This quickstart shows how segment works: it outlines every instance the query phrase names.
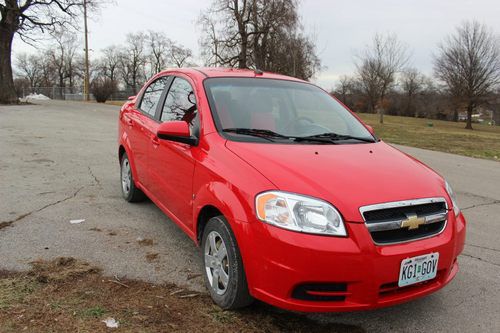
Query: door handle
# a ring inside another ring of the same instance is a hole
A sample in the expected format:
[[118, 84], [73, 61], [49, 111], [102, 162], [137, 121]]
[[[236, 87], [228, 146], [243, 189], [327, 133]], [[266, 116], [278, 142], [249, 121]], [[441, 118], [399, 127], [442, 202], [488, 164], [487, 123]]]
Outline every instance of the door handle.
[[127, 119], [126, 121], [128, 125], [128, 126], [132, 127], [133, 125], [133, 121], [131, 119]]
[[151, 141], [153, 145], [153, 146], [157, 147], [160, 143], [158, 137], [154, 135], [152, 136], [151, 137]]

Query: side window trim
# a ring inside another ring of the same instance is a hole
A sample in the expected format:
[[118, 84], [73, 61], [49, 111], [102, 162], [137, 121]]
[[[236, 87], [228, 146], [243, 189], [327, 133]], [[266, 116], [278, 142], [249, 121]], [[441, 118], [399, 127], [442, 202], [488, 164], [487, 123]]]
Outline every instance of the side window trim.
[[171, 75], [167, 75], [167, 82], [166, 82], [164, 90], [160, 98], [156, 109], [154, 118], [156, 121], [161, 123], [160, 117], [161, 117], [162, 110], [167, 96], [171, 86], [174, 80], [175, 76]]
[[158, 118], [161, 123], [161, 118], [163, 110], [164, 105], [166, 101], [166, 97], [167, 97], [173, 82], [177, 78], [181, 79], [185, 81], [190, 85], [192, 90], [195, 95], [196, 101], [196, 105], [198, 108], [198, 99], [197, 99], [195, 90], [193, 86], [190, 81], [186, 78], [181, 76], [176, 75], [172, 75], [171, 77], [170, 75], [170, 80], [167, 84], [167, 88], [165, 93], [160, 100], [161, 104], [161, 108], [159, 103], [159, 110]]
[[193, 93], [195, 97], [196, 103], [196, 111], [197, 115], [196, 120], [198, 125], [196, 127], [194, 136], [198, 138], [200, 137], [201, 126], [199, 106], [198, 103], [198, 96], [196, 96], [196, 90], [193, 85], [187, 77], [176, 75], [171, 75], [170, 80], [167, 84], [167, 88], [164, 95], [163, 95], [158, 106], [159, 108], [157, 111], [157, 118], [160, 123], [162, 122], [161, 119], [168, 94], [169, 94], [175, 79], [180, 79], [186, 82], [190, 86]]
[[[140, 113], [149, 118], [156, 121], [157, 122], [159, 122], [159, 117], [158, 117], [161, 112], [161, 109], [160, 105], [162, 105], [168, 91], [173, 80], [173, 76], [171, 76], [167, 74], [159, 77], [152, 81], [148, 86], [144, 88], [141, 94], [140, 94], [138, 102], [136, 102], [136, 108]], [[158, 80], [166, 77], [167, 79], [167, 83], [166, 81], [165, 87], [161, 95], [158, 103], [156, 107], [155, 113], [156, 114], [152, 115], [142, 109], [141, 107], [144, 95], [148, 88]]]

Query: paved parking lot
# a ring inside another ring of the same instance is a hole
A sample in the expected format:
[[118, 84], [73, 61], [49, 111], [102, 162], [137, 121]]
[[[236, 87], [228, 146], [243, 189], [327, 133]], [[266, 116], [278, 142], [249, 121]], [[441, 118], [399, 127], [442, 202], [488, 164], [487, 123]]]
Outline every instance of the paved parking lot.
[[[129, 204], [122, 200], [120, 192], [116, 140], [118, 107], [106, 105], [49, 101], [38, 105], [0, 106], [0, 270], [28, 270], [30, 261], [40, 258], [51, 259], [58, 256], [70, 256], [87, 260], [103, 268], [105, 274], [123, 276], [155, 282], [168, 281], [200, 291], [204, 290], [197, 250], [193, 243], [151, 203]], [[369, 332], [401, 331], [410, 332], [439, 331], [500, 332], [500, 220], [500, 163], [405, 147], [398, 147], [430, 165], [446, 177], [458, 193], [459, 202], [468, 220], [467, 245], [459, 260], [461, 269], [457, 277], [448, 287], [433, 295], [404, 305], [369, 312], [319, 315], [309, 315], [312, 320], [325, 323], [342, 323], [358, 326]], [[71, 224], [69, 220], [86, 219], [81, 224]], [[270, 307], [269, 311], [280, 312]]]

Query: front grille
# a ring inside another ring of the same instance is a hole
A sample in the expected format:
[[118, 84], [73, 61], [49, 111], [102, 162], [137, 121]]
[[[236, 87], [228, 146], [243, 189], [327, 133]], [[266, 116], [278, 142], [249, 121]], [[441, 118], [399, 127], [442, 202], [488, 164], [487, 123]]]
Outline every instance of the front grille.
[[370, 233], [374, 242], [379, 244], [396, 243], [428, 237], [440, 232], [445, 224], [445, 220], [440, 222], [421, 226], [418, 229], [410, 230], [407, 228], [383, 231], [376, 231]]
[[316, 301], [344, 301], [346, 297], [347, 293], [347, 283], [311, 283], [309, 284], [302, 284], [298, 286], [293, 290], [292, 295], [293, 298], [301, 300]]
[[387, 209], [382, 209], [367, 211], [363, 214], [365, 221], [391, 220], [398, 219], [402, 219], [407, 218], [405, 214], [409, 213], [413, 213], [419, 216], [429, 215], [442, 210], [446, 210], [445, 203], [443, 202], [436, 202], [434, 203], [429, 203], [410, 206], [398, 207], [391, 208]]
[[[381, 245], [405, 242], [430, 237], [439, 233], [445, 228], [448, 209], [444, 198], [430, 198], [426, 199], [421, 199], [388, 203], [366, 206], [360, 209], [366, 225], [374, 242]], [[416, 225], [409, 222], [416, 222]]]

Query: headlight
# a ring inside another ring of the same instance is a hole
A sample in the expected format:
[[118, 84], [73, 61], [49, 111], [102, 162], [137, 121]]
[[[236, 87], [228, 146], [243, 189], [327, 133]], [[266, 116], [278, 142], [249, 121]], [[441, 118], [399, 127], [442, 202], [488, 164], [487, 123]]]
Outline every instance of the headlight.
[[330, 204], [321, 200], [295, 194], [276, 191], [269, 191], [257, 195], [256, 200], [257, 217], [262, 221], [278, 227], [295, 231], [307, 233], [341, 236], [346, 236], [346, 230], [342, 218], [337, 210]]
[[456, 195], [455, 194], [453, 190], [447, 181], [445, 181], [446, 190], [448, 193], [451, 199], [455, 216], [458, 216], [460, 212], [460, 209], [457, 203]]

